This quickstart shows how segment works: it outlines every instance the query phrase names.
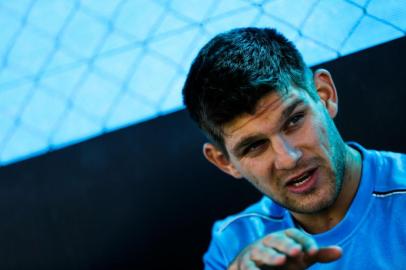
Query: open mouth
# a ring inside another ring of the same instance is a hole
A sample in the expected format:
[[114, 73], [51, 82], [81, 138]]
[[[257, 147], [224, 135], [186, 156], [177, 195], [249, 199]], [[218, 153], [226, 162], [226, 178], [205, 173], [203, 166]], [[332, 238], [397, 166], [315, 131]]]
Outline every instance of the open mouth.
[[289, 190], [296, 193], [302, 193], [307, 191], [311, 189], [314, 185], [316, 181], [314, 174], [316, 170], [316, 168], [305, 172], [299, 176], [293, 179], [289, 180], [290, 181], [286, 184]]
[[296, 186], [299, 186], [305, 182], [308, 181], [312, 173], [312, 171], [309, 171], [305, 173], [301, 176], [295, 179], [291, 180], [291, 182], [289, 184]]

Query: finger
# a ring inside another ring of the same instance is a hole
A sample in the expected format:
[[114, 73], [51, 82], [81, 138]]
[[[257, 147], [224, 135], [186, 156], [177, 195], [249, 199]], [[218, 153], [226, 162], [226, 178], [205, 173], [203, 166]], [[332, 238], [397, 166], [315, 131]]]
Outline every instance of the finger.
[[293, 239], [287, 236], [282, 232], [278, 233], [272, 234], [265, 238], [263, 241], [264, 246], [275, 249], [281, 253], [290, 256], [296, 256], [301, 253], [302, 249], [302, 246], [297, 242]]
[[272, 248], [268, 248], [267, 246], [257, 246], [256, 248], [252, 249], [250, 257], [251, 260], [255, 262], [257, 266], [278, 266], [283, 265], [286, 261], [286, 255], [283, 254]]
[[228, 266], [227, 270], [260, 270], [253, 261], [251, 261], [247, 255], [246, 253], [244, 256], [239, 256]]
[[307, 266], [309, 266], [317, 262], [324, 263], [326, 263], [334, 261], [339, 259], [342, 255], [342, 249], [338, 246], [331, 246], [329, 247], [324, 247], [319, 249], [316, 254], [312, 255], [306, 256], [305, 261]]
[[297, 229], [293, 228], [285, 231], [284, 232], [285, 234], [293, 239], [297, 242], [303, 247], [303, 251], [304, 251], [311, 255], [316, 254], [316, 253], [319, 248], [316, 242], [312, 237]]
[[331, 246], [329, 247], [324, 247], [319, 249], [315, 257], [316, 257], [317, 262], [325, 263], [334, 261], [339, 259], [342, 255], [342, 251], [341, 247], [337, 246]]
[[256, 262], [254, 262], [251, 258], [251, 254], [248, 252], [243, 255], [238, 265], [238, 270], [260, 270], [259, 266], [258, 268]]
[[239, 268], [238, 264], [235, 262], [234, 262], [228, 266], [227, 270], [240, 270], [237, 268]]
[[239, 269], [244, 270], [261, 270], [256, 264], [256, 263], [251, 260], [249, 260]]

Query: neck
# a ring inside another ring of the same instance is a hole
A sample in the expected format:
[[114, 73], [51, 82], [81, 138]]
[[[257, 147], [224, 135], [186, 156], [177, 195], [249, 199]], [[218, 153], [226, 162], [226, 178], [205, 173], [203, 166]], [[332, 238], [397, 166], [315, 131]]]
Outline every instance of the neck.
[[346, 145], [346, 167], [341, 190], [333, 205], [322, 211], [314, 214], [306, 214], [292, 213], [294, 218], [307, 232], [315, 234], [324, 232], [332, 228], [336, 225], [343, 219], [355, 196], [360, 182], [362, 165], [361, 154], [357, 151]]

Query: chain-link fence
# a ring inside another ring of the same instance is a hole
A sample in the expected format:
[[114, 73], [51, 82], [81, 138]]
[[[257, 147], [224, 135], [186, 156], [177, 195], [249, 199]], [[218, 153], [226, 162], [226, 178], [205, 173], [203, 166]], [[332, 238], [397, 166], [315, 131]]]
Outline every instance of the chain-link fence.
[[222, 0], [113, 0], [106, 1], [92, 0], [63, 0], [59, 1], [41, 0], [0, 1], [0, 140], [0, 166], [17, 160], [48, 151], [181, 108], [181, 88], [190, 63], [200, 47], [215, 34], [235, 27], [248, 26], [275, 27], [296, 43], [309, 65], [325, 61], [405, 35], [406, 27], [406, 1], [386, 0]]

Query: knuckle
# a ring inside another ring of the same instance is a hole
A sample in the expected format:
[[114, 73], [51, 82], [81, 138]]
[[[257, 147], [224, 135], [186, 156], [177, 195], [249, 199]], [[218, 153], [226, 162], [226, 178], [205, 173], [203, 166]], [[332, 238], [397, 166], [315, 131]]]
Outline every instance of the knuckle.
[[268, 236], [263, 239], [267, 242], [274, 241], [278, 241], [284, 238], [284, 235], [279, 232], [274, 233], [268, 235]]
[[245, 255], [241, 261], [240, 261], [238, 270], [247, 270], [251, 268], [252, 262], [252, 261], [249, 255], [247, 253], [246, 257]]
[[294, 242], [293, 240], [288, 237], [282, 232], [283, 233], [278, 233], [269, 235], [268, 237], [263, 240], [263, 242], [264, 246], [271, 247], [283, 246], [287, 245], [292, 242]]
[[252, 248], [250, 253], [249, 254], [249, 258], [254, 261], [260, 260], [262, 256], [262, 252], [259, 247], [256, 246]]
[[242, 257], [238, 264], [239, 265], [239, 269], [243, 269], [246, 268], [251, 260], [251, 255], [252, 254], [248, 253], [243, 257]]
[[292, 234], [295, 235], [302, 235], [302, 233], [299, 229], [295, 228], [290, 228], [286, 230], [285, 229], [285, 234], [292, 235]]

